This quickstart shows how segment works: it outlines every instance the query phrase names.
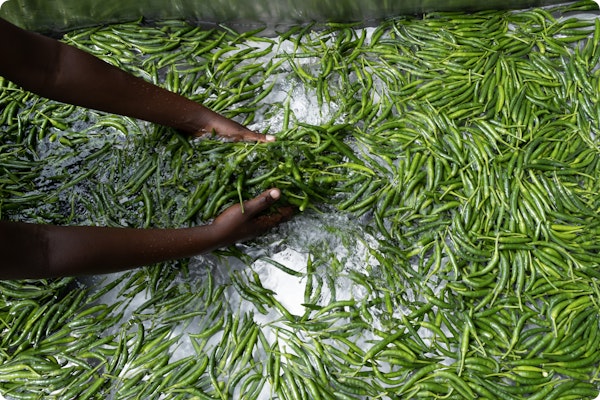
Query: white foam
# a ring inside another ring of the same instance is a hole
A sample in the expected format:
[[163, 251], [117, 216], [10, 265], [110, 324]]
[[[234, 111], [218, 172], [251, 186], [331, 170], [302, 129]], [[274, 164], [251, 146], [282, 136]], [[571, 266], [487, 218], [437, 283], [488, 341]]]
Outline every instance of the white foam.
[[[305, 278], [291, 275], [277, 267], [267, 261], [258, 259], [251, 267], [260, 275], [263, 286], [274, 291], [276, 299], [291, 313], [295, 315], [301, 315], [305, 312], [303, 304], [304, 298], [304, 293], [306, 285]], [[291, 248], [287, 248], [282, 251], [273, 255], [271, 258], [276, 262], [280, 263], [286, 267], [295, 270], [298, 268], [298, 272], [306, 272], [306, 267], [308, 259], [308, 255]]]

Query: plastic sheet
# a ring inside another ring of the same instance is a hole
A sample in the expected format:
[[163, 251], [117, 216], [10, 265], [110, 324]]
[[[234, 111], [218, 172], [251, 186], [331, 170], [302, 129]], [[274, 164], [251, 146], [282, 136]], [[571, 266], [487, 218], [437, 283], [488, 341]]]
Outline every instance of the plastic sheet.
[[76, 0], [8, 0], [1, 6], [0, 16], [28, 29], [44, 32], [60, 32], [79, 27], [133, 20], [143, 17], [150, 20], [185, 19], [207, 24], [225, 24], [238, 30], [250, 29], [265, 25], [269, 31], [276, 31], [292, 25], [313, 22], [360, 22], [368, 25], [391, 16], [414, 14], [435, 11], [442, 11], [494, 9], [521, 9], [530, 7], [563, 3], [559, 0], [402, 0], [310, 0], [302, 1], [280, 0], [256, 0], [251, 2], [236, 0], [105, 0], [101, 2]]

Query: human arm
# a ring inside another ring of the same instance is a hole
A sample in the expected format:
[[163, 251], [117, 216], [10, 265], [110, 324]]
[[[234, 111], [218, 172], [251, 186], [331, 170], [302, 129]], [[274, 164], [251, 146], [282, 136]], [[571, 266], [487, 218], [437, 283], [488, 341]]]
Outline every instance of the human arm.
[[271, 189], [252, 199], [244, 202], [244, 206], [237, 204], [227, 209], [209, 225], [177, 229], [144, 229], [78, 226], [63, 226], [32, 224], [0, 221], [0, 254], [2, 258], [0, 269], [0, 279], [49, 278], [67, 276], [75, 276], [110, 273], [169, 260], [191, 257], [256, 237], [290, 217], [292, 212], [291, 208], [280, 208], [275, 214], [263, 214], [280, 198], [280, 190]]
[[2, 57], [0, 64], [0, 75], [39, 95], [59, 101], [97, 110], [128, 116], [171, 127], [193, 135], [201, 135], [215, 133], [230, 140], [259, 141], [273, 141], [274, 137], [253, 132], [241, 125], [214, 112], [200, 104], [136, 77], [83, 51], [51, 38], [24, 30], [0, 18], [0, 53]]

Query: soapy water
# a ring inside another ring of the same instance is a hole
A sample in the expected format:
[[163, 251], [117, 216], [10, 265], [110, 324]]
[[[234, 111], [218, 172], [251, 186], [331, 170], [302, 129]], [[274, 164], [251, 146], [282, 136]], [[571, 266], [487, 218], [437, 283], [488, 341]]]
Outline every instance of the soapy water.
[[[176, 361], [197, 353], [193, 335], [206, 331], [222, 315], [233, 315], [243, 318], [251, 318], [261, 330], [269, 346], [276, 345], [281, 353], [294, 353], [294, 349], [286, 344], [292, 334], [280, 311], [269, 306], [264, 313], [252, 298], [244, 298], [234, 283], [243, 287], [255, 272], [259, 283], [292, 315], [298, 317], [336, 301], [354, 300], [357, 304], [365, 303], [379, 295], [385, 280], [379, 277], [379, 261], [372, 255], [378, 251], [378, 237], [374, 237], [364, 229], [370, 215], [356, 219], [328, 209], [319, 214], [313, 211], [304, 212], [265, 236], [236, 248], [243, 254], [226, 252], [192, 258], [181, 273], [169, 273], [174, 278], [167, 288], [176, 294], [189, 294], [190, 299], [182, 309], [158, 310], [148, 305], [155, 294], [149, 289], [139, 291], [125, 300], [119, 309], [123, 318], [107, 335], [117, 333], [122, 325], [139, 318], [148, 331], [173, 317], [196, 311], [198, 315], [174, 324], [170, 337], [180, 338], [172, 347], [170, 361]], [[97, 131], [88, 131], [95, 122], [93, 113], [71, 126], [72, 132], [85, 132], [87, 139], [73, 148], [62, 144], [59, 139], [63, 136], [73, 138], [69, 132], [58, 132], [53, 141], [46, 137], [38, 143], [37, 153], [40, 158], [62, 159], [44, 166], [39, 178], [39, 187], [48, 191], [57, 190], [58, 202], [39, 207], [36, 211], [56, 212], [73, 214], [71, 223], [136, 225], [144, 218], [133, 196], [123, 196], [116, 200], [123, 209], [120, 220], [105, 220], [101, 213], [90, 215], [78, 201], [96, 202], [94, 191], [98, 188], [85, 179], [73, 186], [71, 191], [61, 191], [57, 182], [60, 176], [80, 177], [87, 172], [77, 169], [84, 159], [107, 147], [116, 154], [115, 162], [120, 163], [119, 155], [152, 151], [163, 157], [159, 179], [171, 180], [174, 173], [167, 162], [169, 154], [162, 154], [164, 143], [143, 142], [143, 136], [153, 134], [155, 127], [141, 121], [124, 120], [134, 134], [110, 127]], [[257, 131], [275, 133], [283, 130], [283, 105], [288, 104], [293, 120], [313, 125], [342, 122], [346, 116], [339, 114], [339, 105], [334, 101], [320, 105], [315, 91], [290, 75], [285, 62], [279, 71], [268, 78], [265, 85], [275, 81], [273, 89], [264, 100], [263, 113], [257, 113], [249, 128]], [[410, 314], [412, 303], [426, 302], [409, 280], [396, 282], [396, 290], [402, 293], [402, 300], [390, 315], [377, 305], [370, 309], [371, 330], [364, 330], [349, 337], [360, 348], [366, 349], [379, 339], [374, 330], [389, 331], [389, 324]], [[110, 304], [124, 300], [121, 291], [134, 273], [127, 272], [81, 280], [90, 287], [99, 289], [117, 279], [123, 279], [122, 283], [99, 299], [99, 303]], [[226, 288], [216, 300], [224, 304], [224, 308], [213, 316], [216, 306], [208, 303], [202, 291], [210, 278], [214, 287]], [[86, 164], [99, 167], [94, 174], [95, 182], [105, 185], [113, 184], [115, 178], [100, 158], [97, 163]], [[164, 218], [156, 220], [160, 226], [177, 219], [176, 210], [185, 206], [185, 194], [181, 194], [171, 209], [163, 210]], [[436, 297], [443, 292], [446, 281], [431, 275], [422, 285], [426, 285]], [[225, 338], [218, 331], [204, 345], [203, 350], [209, 355]], [[427, 328], [417, 327], [419, 335], [427, 345], [431, 345], [435, 335]], [[256, 346], [252, 356], [256, 361], [265, 358], [269, 349], [262, 343]], [[123, 181], [135, 173], [136, 164], [119, 166]], [[305, 332], [295, 332], [298, 340], [310, 345], [312, 338]], [[307, 69], [317, 61], [313, 57], [295, 60]], [[272, 398], [268, 380], [262, 388], [261, 399]], [[306, 293], [309, 280], [320, 283], [318, 292]], [[291, 52], [291, 42], [282, 42], [275, 52]], [[343, 328], [348, 321], [339, 317], [330, 328]], [[457, 361], [448, 357], [439, 362], [450, 366]], [[369, 278], [369, 285], [357, 280], [356, 276]], [[308, 271], [308, 263], [316, 265], [314, 273]], [[125, 369], [122, 375], [127, 376], [136, 371]], [[417, 264], [409, 264], [408, 269], [418, 270]], [[356, 149], [361, 149], [360, 143], [349, 143]], [[381, 371], [392, 367], [382, 364]], [[279, 264], [294, 272], [286, 272]], [[443, 326], [444, 334], [452, 335]], [[255, 47], [265, 46], [258, 42]]]

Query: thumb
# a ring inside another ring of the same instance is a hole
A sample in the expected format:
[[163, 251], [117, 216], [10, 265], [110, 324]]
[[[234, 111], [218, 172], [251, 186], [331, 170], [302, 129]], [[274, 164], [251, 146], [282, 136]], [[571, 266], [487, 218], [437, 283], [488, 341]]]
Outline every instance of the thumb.
[[265, 191], [258, 196], [252, 199], [248, 200], [244, 202], [244, 212], [243, 212], [245, 216], [252, 217], [257, 214], [269, 208], [273, 204], [280, 198], [281, 194], [280, 190], [276, 188], [272, 188]]

